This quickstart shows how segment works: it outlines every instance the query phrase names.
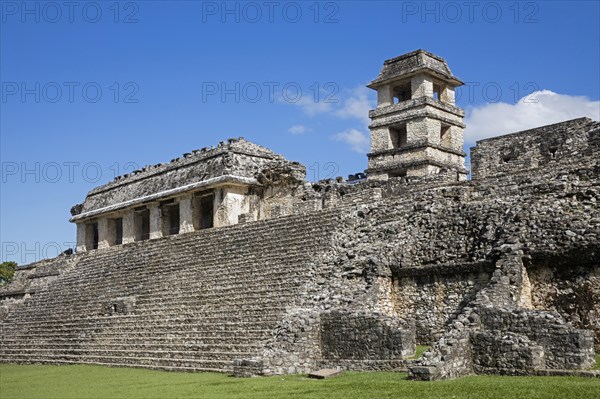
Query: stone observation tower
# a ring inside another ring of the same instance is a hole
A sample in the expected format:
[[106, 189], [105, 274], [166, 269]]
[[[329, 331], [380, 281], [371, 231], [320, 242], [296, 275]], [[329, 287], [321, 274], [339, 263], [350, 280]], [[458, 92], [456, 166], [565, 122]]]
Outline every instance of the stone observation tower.
[[424, 50], [418, 50], [398, 57], [386, 60], [378, 77], [367, 86], [377, 91], [377, 109], [370, 111], [371, 151], [368, 155], [368, 179], [385, 180], [389, 177], [408, 176], [420, 176], [439, 173], [443, 169], [456, 170], [458, 180], [465, 180], [467, 172], [464, 165], [465, 154], [463, 148], [464, 111], [455, 106], [455, 88], [463, 84], [459, 79], [453, 76], [445, 60]]

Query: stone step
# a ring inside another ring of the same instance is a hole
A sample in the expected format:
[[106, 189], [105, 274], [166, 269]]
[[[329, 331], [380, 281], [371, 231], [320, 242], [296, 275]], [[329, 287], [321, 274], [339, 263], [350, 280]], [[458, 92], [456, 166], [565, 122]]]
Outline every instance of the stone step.
[[[148, 247], [159, 255], [184, 256], [192, 252], [196, 254], [201, 253], [208, 257], [214, 257], [228, 253], [239, 254], [249, 239], [273, 247], [284, 247], [291, 243], [295, 247], [305, 247], [312, 241], [306, 238], [324, 236], [336, 227], [336, 222], [325, 218], [318, 220], [311, 220], [309, 216], [301, 220], [302, 229], [297, 228], [298, 224], [290, 223], [285, 225], [296, 228], [277, 231], [264, 229], [257, 229], [253, 232], [249, 231], [237, 237], [219, 234], [220, 244], [216, 249], [212, 243], [199, 240], [195, 237], [188, 237], [178, 236], [172, 240], [155, 240], [138, 244], [133, 246], [125, 246], [117, 249], [93, 253], [87, 260], [101, 261], [113, 255], [117, 250], [144, 249], [139, 247]], [[286, 231], [285, 235], [281, 235], [281, 231]], [[308, 233], [315, 233], [311, 237]], [[256, 233], [261, 233], [257, 237]]]
[[2, 354], [0, 357], [0, 362], [7, 362], [14, 363], [18, 359], [36, 363], [50, 363], [67, 361], [73, 363], [81, 363], [92, 362], [119, 365], [128, 366], [178, 367], [199, 368], [207, 369], [228, 370], [232, 369], [233, 360], [229, 359], [223, 360], [185, 359], [173, 359], [157, 357], [140, 357], [118, 356], [96, 356], [90, 355], [82, 356], [66, 354], [46, 354], [32, 353], [30, 354], [20, 353], [18, 354]]
[[74, 324], [70, 326], [65, 326], [39, 327], [35, 329], [23, 330], [16, 328], [0, 332], [2, 336], [10, 336], [19, 333], [25, 336], [35, 336], [45, 333], [82, 333], [86, 332], [93, 333], [97, 333], [109, 331], [151, 331], [180, 332], [187, 332], [212, 331], [221, 333], [225, 331], [232, 331], [267, 330], [274, 328], [277, 324], [278, 319], [273, 319], [269, 320], [259, 321], [220, 322], [216, 321], [212, 323], [177, 323], [157, 325], [150, 320], [145, 320], [142, 322], [118, 323], [114, 323], [107, 325], [80, 325]]
[[110, 326], [142, 325], [146, 327], [149, 325], [158, 326], [170, 326], [174, 328], [177, 326], [206, 326], [212, 328], [216, 325], [233, 325], [272, 324], [276, 323], [283, 318], [283, 312], [279, 313], [269, 313], [261, 316], [251, 314], [249, 315], [205, 316], [200, 312], [195, 315], [184, 318], [172, 317], [174, 318], [163, 317], [159, 314], [151, 314], [119, 316], [105, 316], [112, 319], [102, 319], [85, 321], [83, 320], [66, 321], [42, 319], [22, 321], [16, 320], [10, 324], [7, 323], [0, 331], [0, 333], [8, 333], [21, 330], [26, 327], [29, 332], [35, 332], [55, 329], [76, 328], [104, 328]]
[[[53, 322], [42, 322], [39, 324], [31, 324], [30, 328], [23, 330], [18, 324], [10, 328], [6, 328], [0, 331], [1, 335], [6, 336], [20, 332], [29, 332], [33, 334], [41, 332], [51, 332], [64, 331], [81, 332], [90, 331], [94, 332], [112, 329], [127, 331], [137, 331], [141, 329], [148, 329], [169, 331], [173, 332], [178, 331], [190, 331], [213, 330], [217, 331], [243, 329], [243, 330], [252, 329], [253, 326], [274, 326], [282, 318], [275, 315], [271, 315], [258, 320], [254, 317], [231, 319], [233, 318], [220, 318], [216, 317], [203, 319], [201, 318], [189, 318], [184, 320], [143, 317], [133, 318], [135, 317], [117, 317], [111, 322], [96, 323], [92, 322], [85, 323], [79, 322], [65, 322], [61, 325], [59, 321]], [[25, 328], [25, 323], [21, 325]]]
[[[77, 281], [77, 276], [82, 274], [88, 276], [90, 280], [96, 278], [100, 282], [108, 271], [109, 277], [129, 276], [138, 274], [151, 275], [162, 275], [166, 272], [179, 272], [184, 274], [200, 274], [207, 277], [220, 275], [224, 272], [233, 272], [244, 269], [258, 272], [290, 269], [290, 263], [281, 263], [282, 259], [305, 260], [308, 254], [312, 253], [315, 247], [313, 240], [307, 241], [307, 245], [300, 246], [294, 245], [294, 241], [306, 240], [306, 237], [298, 237], [281, 247], [285, 256], [274, 251], [270, 254], [264, 253], [258, 257], [252, 252], [235, 254], [230, 251], [221, 255], [204, 256], [198, 257], [197, 253], [180, 254], [181, 262], [171, 262], [165, 265], [158, 262], [163, 257], [158, 253], [153, 263], [148, 263], [146, 268], [131, 260], [123, 259], [123, 265], [132, 266], [127, 268], [113, 266], [114, 259], [107, 260], [106, 267], [102, 267], [103, 261], [99, 259], [87, 268], [83, 259], [78, 266], [77, 273], [71, 270], [63, 275], [65, 281]], [[200, 265], [203, 267], [185, 268], [189, 265]], [[260, 269], [255, 268], [259, 261]], [[175, 260], [172, 256], [169, 260]]]
[[[217, 297], [222, 291], [221, 299], [223, 299], [223, 294], [237, 298], [241, 298], [250, 295], [255, 292], [265, 293], [274, 292], [279, 292], [284, 293], [293, 288], [299, 287], [303, 285], [305, 276], [293, 275], [286, 273], [282, 275], [282, 283], [277, 283], [274, 275], [268, 284], [256, 284], [251, 280], [241, 281], [234, 286], [229, 286], [221, 284], [215, 285], [206, 285], [196, 289], [192, 287], [187, 287], [182, 283], [180, 287], [173, 288], [169, 291], [176, 293], [182, 291], [179, 295], [173, 295], [173, 298], [182, 299], [189, 297], [210, 299]], [[64, 305], [77, 306], [80, 299], [89, 299], [89, 294], [96, 294], [103, 298], [109, 298], [135, 296], [141, 300], [150, 299], [165, 298], [165, 291], [167, 288], [163, 286], [162, 289], [155, 292], [150, 292], [147, 288], [142, 289], [138, 292], [129, 291], [122, 289], [117, 292], [113, 292], [109, 287], [102, 287], [94, 289], [90, 289], [82, 285], [78, 285], [72, 288], [77, 289], [77, 293], [69, 294], [62, 292], [62, 296], [57, 296], [58, 292], [54, 291], [51, 293], [38, 293], [31, 299], [36, 302], [27, 302], [24, 307], [24, 310], [37, 307], [42, 308], [41, 303], [37, 303], [43, 298], [48, 299], [52, 298], [54, 303], [59, 303]], [[215, 287], [219, 287], [218, 292], [215, 292]]]
[[271, 309], [260, 312], [256, 311], [244, 313], [222, 312], [207, 312], [200, 310], [191, 313], [189, 309], [185, 309], [169, 307], [165, 309], [144, 309], [140, 312], [136, 309], [135, 313], [108, 315], [100, 315], [89, 317], [56, 319], [54, 314], [52, 318], [40, 316], [36, 318], [26, 318], [16, 319], [8, 323], [4, 323], [0, 329], [1, 332], [8, 327], [18, 328], [25, 327], [29, 330], [39, 328], [90, 325], [99, 326], [117, 323], [137, 323], [148, 321], [157, 324], [181, 323], [210, 324], [214, 322], [222, 323], [251, 322], [270, 322], [279, 320], [285, 312], [284, 309]]
[[353, 359], [327, 359], [319, 361], [319, 367], [335, 368], [340, 367], [345, 370], [366, 371], [384, 371], [389, 370], [402, 371], [406, 371], [408, 367], [416, 362], [416, 359], [400, 359], [371, 359], [367, 360]]
[[169, 371], [196, 372], [213, 372], [226, 373], [231, 371], [232, 367], [217, 368], [197, 367], [166, 366], [152, 365], [140, 365], [122, 364], [114, 362], [110, 363], [97, 362], [78, 360], [73, 361], [67, 360], [33, 358], [24, 358], [12, 357], [9, 359], [2, 359], [0, 356], [0, 363], [23, 364], [82, 364], [103, 366], [112, 367], [130, 367]]
[[38, 348], [18, 349], [2, 348], [0, 351], [0, 357], [6, 356], [23, 355], [58, 356], [73, 355], [83, 357], [117, 357], [146, 358], [191, 359], [208, 361], [217, 360], [215, 361], [232, 360], [238, 358], [252, 357], [256, 352], [249, 352], [229, 351], [225, 352], [195, 351], [190, 350], [182, 351], [169, 348], [164, 348], [160, 350], [113, 349], [90, 349], [86, 348], [72, 349], [65, 348], [55, 349]]
[[34, 342], [37, 347], [47, 346], [66, 347], [71, 346], [80, 347], [86, 345], [103, 345], [126, 346], [146, 345], [169, 346], [204, 345], [214, 347], [246, 347], [250, 348], [261, 344], [266, 340], [271, 337], [271, 333], [257, 334], [248, 333], [243, 335], [235, 336], [198, 336], [190, 337], [156, 336], [139, 338], [139, 337], [110, 336], [104, 337], [96, 336], [91, 341], [89, 337], [76, 337], [70, 338], [62, 336], [58, 337], [41, 339], [34, 341], [30, 340], [6, 338], [2, 340], [2, 345], [8, 347], [26, 347], [31, 346]]
[[[305, 273], [281, 269], [264, 274], [265, 278], [258, 280], [247, 279], [250, 271], [215, 280], [206, 279], [202, 276], [194, 275], [186, 277], [190, 279], [203, 280], [205, 284], [189, 284], [185, 286], [165, 287], [158, 289], [150, 287], [153, 281], [148, 281], [146, 286], [127, 287], [123, 284], [119, 284], [115, 281], [109, 286], [105, 286], [93, 284], [70, 283], [69, 289], [61, 290], [64, 301], [68, 302], [75, 297], [85, 296], [90, 293], [98, 292], [104, 296], [116, 296], [143, 295], [148, 297], [165, 295], [165, 291], [172, 292], [174, 296], [181, 296], [187, 293], [204, 294], [211, 292], [216, 287], [226, 293], [250, 293], [258, 288], [267, 289], [271, 291], [279, 289], [284, 291], [290, 288], [302, 285], [303, 281], [296, 279], [306, 277]], [[56, 298], [52, 293], [37, 292], [36, 296], [40, 298], [46, 296]], [[82, 288], [87, 292], [81, 292]]]
[[49, 337], [89, 337], [130, 334], [137, 336], [164, 335], [197, 336], [202, 334], [205, 336], [213, 336], [217, 335], [225, 337], [235, 337], [245, 334], [263, 334], [266, 332], [272, 332], [274, 325], [265, 325], [261, 326], [256, 324], [248, 325], [243, 328], [234, 328], [230, 325], [217, 326], [204, 326], [173, 329], [169, 327], [157, 328], [150, 324], [136, 327], [122, 328], [115, 326], [100, 328], [89, 327], [87, 328], [73, 329], [65, 328], [64, 330], [46, 331], [40, 331], [36, 334], [25, 331], [16, 331], [9, 334], [2, 333], [1, 338], [7, 337], [30, 339], [38, 337], [40, 338]]
[[172, 335], [178, 335], [184, 337], [197, 336], [201, 335], [206, 336], [223, 336], [223, 338], [231, 338], [243, 335], [244, 332], [262, 336], [263, 331], [268, 331], [270, 334], [276, 325], [250, 325], [245, 328], [233, 328], [230, 326], [215, 328], [208, 326], [172, 329], [173, 328], [157, 328], [150, 324], [138, 327], [124, 327], [114, 326], [103, 328], [89, 328], [54, 330], [41, 330], [34, 332], [23, 332], [17, 331], [0, 335], [1, 338], [8, 338], [32, 340], [35, 339], [43, 339], [47, 337], [59, 337], [64, 336], [65, 338], [82, 337], [94, 338], [97, 337], [109, 337], [116, 335], [128, 334], [142, 337]]
[[218, 344], [193, 341], [189, 341], [183, 344], [174, 341], [168, 342], [145, 343], [141, 342], [120, 343], [109, 340], [105, 342], [95, 340], [91, 341], [87, 340], [80, 340], [79, 342], [67, 341], [60, 343], [34, 342], [26, 342], [20, 341], [3, 341], [2, 347], [0, 351], [7, 350], [25, 350], [29, 349], [44, 350], [77, 350], [84, 349], [91, 350], [108, 348], [118, 350], [136, 350], [157, 351], [166, 349], [176, 351], [201, 351], [205, 353], [215, 352], [220, 353], [229, 351], [250, 353], [260, 347], [260, 343], [247, 344], [218, 343]]
[[[166, 289], [173, 293], [181, 292], [180, 298], [186, 294], [209, 295], [217, 286], [225, 294], [231, 294], [242, 293], [247, 294], [257, 290], [266, 291], [280, 291], [284, 292], [293, 287], [301, 286], [305, 275], [287, 272], [271, 273], [266, 279], [260, 280], [249, 279], [246, 272], [242, 274], [230, 283], [226, 280], [205, 281], [205, 285], [199, 286], [187, 285], [183, 282], [177, 286], [171, 287], [161, 286], [161, 290], [154, 290], [148, 287], [140, 287], [136, 290], [123, 287], [115, 283], [110, 287], [100, 287], [74, 283], [67, 290], [55, 286], [52, 293], [37, 292], [33, 299], [49, 296], [61, 302], [73, 304], [78, 298], [88, 298], [89, 293], [96, 293], [105, 297], [121, 297], [133, 295], [150, 298], [160, 296], [164, 297]], [[202, 279], [202, 276], [191, 276], [190, 279]]]
[[[173, 298], [173, 304], [182, 303], [222, 303], [226, 305], [235, 303], [246, 304], [256, 304], [260, 298], [272, 301], [277, 298], [293, 298], [296, 290], [299, 289], [300, 285], [285, 284], [287, 285], [279, 287], [271, 286], [255, 286], [242, 291], [234, 290], [229, 291], [225, 290], [221, 293], [206, 291], [201, 293], [193, 292], [187, 297]], [[71, 298], [69, 301], [57, 301], [48, 304], [50, 307], [43, 307], [38, 304], [23, 307], [23, 312], [47, 309], [74, 309], [86, 307], [90, 303], [98, 303], [96, 302], [91, 302], [89, 297], [81, 295], [80, 297]], [[99, 295], [95, 298], [98, 302], [113, 300], [117, 298], [136, 296], [140, 305], [149, 302], [158, 302], [161, 300], [165, 303], [170, 304], [171, 302], [159, 296], [151, 297], [121, 292], [123, 293], [113, 295], [107, 294]], [[36, 301], [43, 298], [41, 297], [35, 297]], [[220, 302], [216, 301], [220, 298]], [[79, 301], [75, 303], [71, 301]]]
[[194, 253], [187, 254], [181, 258], [180, 263], [170, 257], [163, 259], [171, 261], [172, 266], [165, 266], [159, 262], [148, 263], [146, 268], [137, 263], [125, 260], [115, 266], [114, 261], [121, 261], [113, 259], [105, 264], [99, 262], [94, 264], [94, 269], [85, 270], [85, 269], [70, 270], [61, 276], [61, 280], [67, 283], [78, 282], [78, 276], [85, 275], [89, 283], [104, 281], [104, 277], [119, 278], [138, 275], [145, 276], [163, 276], [165, 272], [180, 273], [183, 278], [189, 275], [200, 275], [207, 278], [217, 278], [221, 276], [244, 271], [252, 271], [258, 276], [264, 275], [269, 272], [275, 272], [279, 270], [299, 271], [292, 267], [293, 263], [282, 263], [283, 260], [306, 261], [312, 252], [308, 248], [314, 248], [314, 244], [308, 247], [286, 246], [283, 250], [283, 254], [277, 254], [255, 257], [250, 253], [238, 254], [224, 254], [223, 256], [201, 257]]
[[[262, 304], [266, 309], [271, 305], [277, 305], [282, 308], [284, 304], [296, 302], [298, 295], [295, 291], [288, 291], [279, 295], [270, 291], [260, 291], [256, 290], [252, 295], [247, 295], [233, 298], [230, 296], [227, 301], [217, 295], [200, 299], [195, 298], [179, 302], [172, 302], [165, 300], [155, 300], [151, 302], [136, 302], [134, 306], [134, 312], [143, 311], [151, 312], [182, 307], [201, 309], [207, 309], [211, 312], [215, 312], [223, 305], [225, 313], [235, 309], [242, 309], [246, 306], [255, 310]], [[64, 315], [71, 315], [76, 312], [85, 314], [96, 313], [106, 306], [116, 302], [116, 298], [99, 299], [95, 302], [84, 303], [82, 302], [76, 307], [61, 306], [61, 304], [57, 304], [44, 308], [40, 307], [36, 309], [25, 309], [18, 314], [23, 317], [33, 317], [47, 314], [51, 314], [55, 317], [61, 317]]]

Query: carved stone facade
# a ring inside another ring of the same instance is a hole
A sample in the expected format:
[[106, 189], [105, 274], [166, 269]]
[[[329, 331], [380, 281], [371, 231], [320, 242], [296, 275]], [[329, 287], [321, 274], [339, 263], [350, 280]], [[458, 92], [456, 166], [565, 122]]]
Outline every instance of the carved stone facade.
[[[289, 161], [267, 149], [240, 138], [222, 142], [215, 148], [204, 148], [187, 153], [169, 163], [149, 166], [126, 175], [117, 177], [114, 181], [91, 191], [82, 204], [75, 205], [71, 210], [72, 216], [71, 221], [77, 224], [77, 251], [81, 252], [182, 233], [208, 228], [235, 225], [240, 219], [246, 222], [268, 218], [273, 210], [286, 205], [292, 193], [304, 181], [305, 169], [301, 164]], [[263, 172], [271, 174], [268, 182]], [[272, 199], [275, 195], [279, 196], [277, 201]]]
[[[473, 161], [472, 180], [463, 180], [462, 156], [426, 139], [419, 144], [418, 163], [407, 162], [404, 151], [370, 156], [368, 178], [337, 179], [311, 183], [304, 181], [304, 167], [242, 138], [191, 153], [168, 164], [149, 167], [91, 191], [82, 205], [74, 207], [72, 220], [78, 224], [78, 251], [19, 268], [14, 283], [0, 289], [1, 363], [83, 363], [194, 371], [221, 371], [241, 376], [301, 373], [323, 367], [356, 370], [408, 370], [413, 379], [445, 379], [476, 373], [547, 375], [554, 373], [592, 375], [595, 351], [600, 348], [600, 206], [600, 123], [583, 118], [478, 142], [471, 150]], [[420, 51], [387, 62], [375, 86], [409, 74], [428, 87], [429, 74], [449, 88], [458, 83], [439, 58]], [[436, 163], [428, 157], [430, 147], [459, 157]], [[413, 359], [416, 345], [432, 346], [421, 359]], [[428, 114], [415, 120], [436, 122], [442, 114]], [[422, 107], [444, 107], [423, 96]], [[407, 105], [401, 103], [383, 107], [392, 113]], [[373, 129], [374, 149], [381, 145], [377, 128]]]

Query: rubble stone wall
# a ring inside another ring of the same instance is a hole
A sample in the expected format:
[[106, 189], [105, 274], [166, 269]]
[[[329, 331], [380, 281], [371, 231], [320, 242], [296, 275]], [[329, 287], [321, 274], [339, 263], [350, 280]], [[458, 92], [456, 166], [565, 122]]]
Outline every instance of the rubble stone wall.
[[[496, 335], [503, 336], [509, 333], [515, 336], [523, 336], [542, 348], [539, 359], [535, 361], [540, 363], [540, 368], [559, 369], [575, 369], [592, 367], [595, 362], [593, 344], [594, 332], [589, 330], [577, 330], [565, 322], [558, 314], [545, 311], [533, 311], [522, 309], [508, 311], [503, 309], [483, 307], [477, 311], [484, 331], [494, 331]], [[502, 354], [502, 357], [511, 356], [511, 351], [503, 350], [496, 352], [488, 349], [488, 353]], [[529, 345], [519, 345], [518, 341], [502, 339], [506, 342], [512, 342], [512, 347], [518, 349]]]
[[324, 359], [332, 363], [337, 359], [372, 360], [395, 360], [400, 358], [415, 355], [415, 338], [414, 325], [406, 324], [397, 319], [370, 313], [355, 313], [335, 311], [321, 315], [321, 335], [322, 355]]
[[574, 165], [578, 163], [580, 157], [597, 154], [600, 149], [600, 134], [597, 122], [592, 121], [588, 118], [581, 118], [575, 120], [554, 124], [525, 131], [478, 141], [476, 146], [471, 148], [472, 179], [481, 179], [501, 175], [520, 173], [527, 170], [552, 168], [563, 163]]
[[424, 275], [401, 277], [394, 279], [394, 303], [395, 309], [401, 318], [414, 320], [416, 325], [416, 342], [423, 345], [429, 345], [441, 338], [445, 331], [447, 322], [457, 316], [465, 305], [475, 298], [476, 293], [480, 291], [490, 280], [490, 272], [482, 271], [478, 273], [463, 273], [446, 275], [440, 271]]

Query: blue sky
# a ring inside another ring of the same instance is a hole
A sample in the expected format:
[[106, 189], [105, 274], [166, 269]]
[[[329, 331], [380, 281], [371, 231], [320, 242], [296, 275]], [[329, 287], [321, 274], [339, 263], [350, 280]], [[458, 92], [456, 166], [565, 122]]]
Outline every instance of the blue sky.
[[469, 84], [461, 90], [458, 105], [467, 110], [466, 148], [477, 139], [581, 116], [598, 118], [600, 87], [599, 2], [409, 2], [290, 2], [112, 1], [44, 2], [2, 1], [1, 6], [0, 70], [1, 76], [0, 125], [2, 173], [1, 206], [1, 260], [15, 260], [21, 264], [56, 254], [75, 242], [75, 227], [68, 222], [70, 206], [83, 201], [88, 190], [138, 166], [166, 162], [190, 150], [213, 145], [226, 138], [242, 136], [308, 166], [308, 180], [359, 172], [365, 169], [368, 145], [367, 110], [373, 107], [375, 94], [363, 86], [378, 75], [384, 60], [422, 47], [446, 59], [454, 74]]

